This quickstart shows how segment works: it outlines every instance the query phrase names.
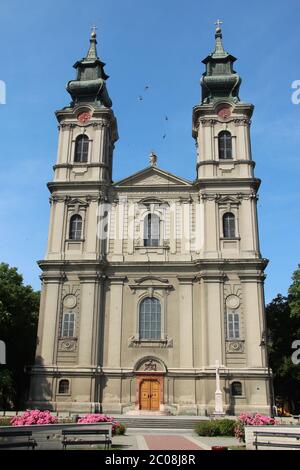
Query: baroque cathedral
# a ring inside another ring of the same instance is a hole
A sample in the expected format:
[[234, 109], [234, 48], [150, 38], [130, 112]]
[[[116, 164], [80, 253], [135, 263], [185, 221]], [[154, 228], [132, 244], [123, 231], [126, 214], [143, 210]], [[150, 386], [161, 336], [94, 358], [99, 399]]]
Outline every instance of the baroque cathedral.
[[96, 34], [93, 29], [87, 56], [74, 64], [77, 76], [66, 85], [72, 100], [70, 105], [55, 112], [59, 125], [58, 150], [53, 181], [49, 183], [51, 210], [46, 258], [40, 262], [42, 287], [36, 360], [31, 372], [30, 406], [61, 411], [119, 413], [163, 412], [173, 414], [208, 415], [215, 410], [216, 366], [219, 371], [224, 410], [231, 415], [246, 411], [268, 412], [270, 407], [269, 378], [265, 347], [264, 270], [268, 262], [260, 254], [257, 215], [257, 194], [261, 181], [255, 177], [250, 142], [250, 125], [254, 106], [239, 98], [240, 77], [232, 67], [236, 59], [223, 49], [221, 27], [217, 24], [214, 51], [203, 60], [205, 70], [201, 78], [202, 100], [192, 110], [192, 135], [197, 144], [196, 180], [189, 181], [159, 168], [156, 155], [151, 154], [149, 166], [119, 181], [113, 181], [112, 171], [114, 146], [118, 138], [117, 122], [106, 86], [105, 65], [98, 56]]

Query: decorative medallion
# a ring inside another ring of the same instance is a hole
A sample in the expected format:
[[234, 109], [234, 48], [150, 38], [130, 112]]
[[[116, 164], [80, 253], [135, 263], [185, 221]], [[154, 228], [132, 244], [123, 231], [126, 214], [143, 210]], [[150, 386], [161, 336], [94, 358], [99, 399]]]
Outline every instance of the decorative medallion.
[[240, 301], [239, 297], [233, 294], [230, 294], [226, 299], [226, 306], [229, 308], [233, 309], [237, 309], [239, 306], [240, 305]]
[[226, 348], [227, 352], [234, 353], [243, 353], [244, 351], [244, 342], [242, 341], [229, 341], [227, 342], [226, 343]]
[[150, 357], [146, 358], [140, 363], [138, 368], [137, 369], [138, 372], [162, 372], [165, 370], [164, 369], [161, 363], [157, 360], [153, 358], [148, 358]]
[[76, 341], [74, 340], [63, 340], [59, 341], [59, 351], [70, 352], [74, 352], [76, 349]]
[[144, 371], [157, 371], [157, 363], [155, 362], [151, 359], [149, 361], [144, 364]]
[[72, 294], [69, 294], [65, 296], [63, 302], [65, 307], [69, 309], [71, 309], [75, 307], [77, 303], [77, 301], [76, 296]]
[[77, 119], [80, 123], [84, 123], [90, 120], [91, 118], [91, 114], [88, 112], [82, 112], [84, 113], [80, 113], [77, 117]]
[[222, 106], [218, 111], [218, 113], [217, 113], [220, 118], [225, 119], [229, 118], [231, 114], [231, 108], [228, 106]]

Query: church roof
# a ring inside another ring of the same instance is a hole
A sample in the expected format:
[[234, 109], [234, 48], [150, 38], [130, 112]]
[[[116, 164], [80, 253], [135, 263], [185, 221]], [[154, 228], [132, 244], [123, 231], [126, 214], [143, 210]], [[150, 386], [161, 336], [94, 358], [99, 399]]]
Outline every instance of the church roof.
[[189, 187], [192, 186], [192, 182], [181, 177], [179, 177], [156, 166], [149, 166], [129, 176], [114, 183], [113, 186], [119, 188], [117, 187], [148, 186], [158, 186], [162, 187], [177, 186]]
[[97, 51], [97, 43], [95, 27], [93, 27], [90, 38], [90, 45], [87, 53], [85, 57], [74, 64], [74, 68], [77, 70], [77, 78], [68, 82], [67, 89], [73, 100], [71, 104], [72, 107], [79, 103], [90, 103], [97, 107], [103, 106], [109, 108], [112, 106], [112, 102], [108, 94], [105, 81], [109, 78], [104, 69], [105, 63], [100, 60]]
[[236, 58], [224, 50], [222, 39], [222, 31], [220, 26], [222, 22], [218, 19], [215, 35], [215, 50], [202, 61], [205, 65], [206, 69], [201, 78], [202, 96], [202, 104], [216, 103], [224, 100], [236, 103], [240, 101], [239, 94], [239, 90], [241, 82], [241, 77], [237, 74], [233, 68], [233, 65], [236, 60]]

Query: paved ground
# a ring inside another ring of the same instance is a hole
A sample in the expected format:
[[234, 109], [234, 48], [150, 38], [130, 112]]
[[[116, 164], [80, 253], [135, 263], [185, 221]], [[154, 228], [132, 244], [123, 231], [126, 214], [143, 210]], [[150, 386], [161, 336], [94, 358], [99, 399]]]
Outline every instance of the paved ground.
[[188, 436], [184, 436], [177, 434], [171, 435], [165, 434], [163, 435], [147, 435], [143, 436], [148, 449], [151, 450], [202, 450], [199, 445], [194, 442], [190, 440]]
[[198, 436], [193, 430], [177, 430], [145, 429], [128, 429], [125, 436], [115, 436], [113, 439], [113, 446], [127, 446], [123, 449], [134, 450], [210, 450], [212, 446], [236, 446], [240, 445], [239, 441], [233, 437], [206, 437]]
[[[236, 446], [240, 444], [235, 438], [217, 437], [199, 437], [193, 430], [181, 429], [183, 430], [175, 429], [151, 429], [128, 429], [125, 436], [113, 436], [112, 449], [120, 449], [132, 451], [137, 450], [210, 450], [212, 446], [216, 445], [229, 446]], [[61, 435], [59, 432], [48, 437], [46, 433], [36, 433], [34, 436], [38, 443], [37, 449], [42, 450], [62, 450]], [[97, 450], [97, 445], [87, 448]]]

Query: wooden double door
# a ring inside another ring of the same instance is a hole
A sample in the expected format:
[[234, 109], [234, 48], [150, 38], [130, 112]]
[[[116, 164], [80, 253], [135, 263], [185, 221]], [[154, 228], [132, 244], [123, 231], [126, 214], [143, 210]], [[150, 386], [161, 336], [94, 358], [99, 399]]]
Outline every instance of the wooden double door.
[[140, 388], [140, 410], [148, 410], [155, 411], [160, 409], [160, 384], [158, 380], [146, 380], [148, 379], [142, 381]]

